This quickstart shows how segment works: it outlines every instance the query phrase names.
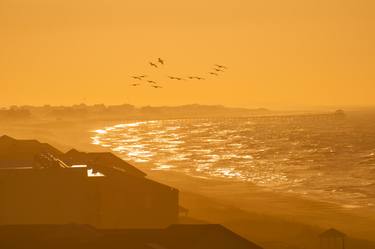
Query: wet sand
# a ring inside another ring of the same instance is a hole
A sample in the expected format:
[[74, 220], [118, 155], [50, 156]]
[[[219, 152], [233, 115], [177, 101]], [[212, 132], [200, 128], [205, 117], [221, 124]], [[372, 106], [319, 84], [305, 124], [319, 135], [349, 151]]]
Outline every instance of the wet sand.
[[[192, 217], [197, 206], [190, 202], [184, 193], [193, 193], [207, 197], [218, 202], [227, 207], [234, 207], [240, 210], [257, 215], [265, 215], [269, 217], [279, 218], [285, 221], [298, 222], [323, 229], [333, 227], [355, 236], [370, 239], [375, 232], [375, 214], [372, 209], [365, 208], [349, 209], [341, 207], [335, 204], [315, 201], [292, 194], [288, 194], [270, 191], [254, 185], [250, 183], [232, 182], [219, 180], [200, 179], [173, 172], [163, 171], [153, 171], [142, 167], [141, 169], [147, 172], [149, 178], [174, 186], [180, 189], [182, 193], [181, 204], [187, 208], [192, 208]], [[200, 216], [197, 218], [204, 218]]]

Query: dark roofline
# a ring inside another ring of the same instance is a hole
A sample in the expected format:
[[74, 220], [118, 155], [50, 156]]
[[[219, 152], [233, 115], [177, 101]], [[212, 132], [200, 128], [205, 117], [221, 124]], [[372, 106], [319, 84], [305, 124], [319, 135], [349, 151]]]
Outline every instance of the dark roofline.
[[0, 139], [4, 139], [13, 140], [17, 140], [15, 139], [14, 138], [7, 135], [2, 135], [1, 137], [0, 135]]
[[[72, 156], [73, 159], [76, 155], [77, 158], [82, 156], [84, 163], [90, 168], [96, 169], [106, 175], [107, 175], [108, 171], [117, 174], [132, 177], [134, 176], [138, 178], [148, 182], [148, 183], [157, 185], [173, 191], [179, 191], [177, 189], [165, 184], [146, 178], [147, 174], [131, 164], [122, 159], [115, 154], [110, 152], [81, 152], [73, 148], [65, 153], [61, 152], [49, 144], [47, 143], [41, 143], [37, 140], [19, 140], [3, 134], [0, 138], [0, 140], [3, 139], [13, 142], [18, 142], [35, 143], [48, 151], [51, 151], [54, 156], [58, 159], [65, 163], [69, 163], [69, 160], [63, 156]], [[90, 160], [92, 160], [95, 164], [96, 156], [98, 160], [102, 159], [106, 160], [107, 159], [114, 161], [113, 162], [112, 166], [110, 162], [103, 165], [90, 165]]]
[[[99, 157], [97, 159], [99, 160], [106, 156], [110, 159], [114, 160], [120, 164], [119, 167], [115, 167], [116, 165], [107, 165], [110, 166], [109, 168], [116, 170], [120, 172], [128, 173], [132, 175], [144, 177], [148, 175], [133, 165], [124, 160], [118, 156], [111, 152], [82, 152], [75, 149], [72, 149], [65, 153], [66, 156], [72, 156], [74, 157], [75, 155], [80, 156], [85, 156], [90, 160], [94, 159], [96, 161], [95, 157]], [[125, 171], [127, 166], [129, 172]], [[90, 165], [87, 166], [95, 167], [96, 166]], [[89, 160], [85, 163], [89, 164]], [[126, 166], [124, 168], [120, 167], [122, 166]], [[95, 158], [90, 158], [90, 157], [94, 157]]]
[[338, 237], [342, 238], [347, 237], [347, 235], [333, 228], [331, 228], [318, 235], [321, 237]]
[[18, 142], [23, 143], [21, 142], [28, 143], [32, 143], [41, 145], [57, 154], [63, 154], [63, 152], [62, 152], [53, 146], [48, 143], [43, 143], [36, 139], [18, 139], [11, 137], [7, 135], [3, 135], [0, 137], [0, 141], [2, 140], [6, 140], [14, 142]]

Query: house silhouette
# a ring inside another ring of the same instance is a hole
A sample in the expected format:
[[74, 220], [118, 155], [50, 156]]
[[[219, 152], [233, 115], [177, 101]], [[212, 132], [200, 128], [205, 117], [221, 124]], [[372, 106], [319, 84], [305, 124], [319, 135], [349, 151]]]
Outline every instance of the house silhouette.
[[146, 174], [111, 153], [85, 153], [74, 150], [64, 153], [49, 145], [35, 140], [19, 140], [3, 135], [0, 139], [0, 225], [15, 224], [67, 224], [71, 223], [88, 224], [100, 228], [162, 228], [178, 222], [179, 207], [178, 202], [179, 190], [146, 178]]
[[333, 228], [329, 229], [319, 235], [320, 239], [320, 245], [321, 249], [345, 249], [345, 244], [346, 238], [347, 236], [343, 233]]

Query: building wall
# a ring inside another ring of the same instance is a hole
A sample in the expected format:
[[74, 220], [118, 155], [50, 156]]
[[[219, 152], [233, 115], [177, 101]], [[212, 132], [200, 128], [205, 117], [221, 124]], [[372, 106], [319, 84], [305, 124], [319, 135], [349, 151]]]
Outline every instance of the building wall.
[[0, 171], [0, 198], [1, 202], [0, 209], [0, 224], [48, 224], [77, 223], [86, 224], [92, 221], [93, 214], [91, 210], [92, 204], [90, 200], [91, 191], [89, 191], [88, 184], [82, 171], [76, 170], [51, 169], [47, 170], [18, 170]]
[[178, 191], [174, 189], [143, 178], [124, 176], [114, 176], [112, 177], [106, 177], [92, 180], [92, 184], [98, 193], [98, 210], [99, 214], [95, 225], [102, 228], [163, 228], [178, 222]]
[[161, 228], [177, 222], [178, 218], [178, 190], [140, 177], [133, 177], [122, 174], [105, 177], [87, 177], [86, 169], [75, 169], [11, 170], [0, 170], [0, 225], [5, 224], [65, 224], [69, 223], [88, 224], [103, 228]]

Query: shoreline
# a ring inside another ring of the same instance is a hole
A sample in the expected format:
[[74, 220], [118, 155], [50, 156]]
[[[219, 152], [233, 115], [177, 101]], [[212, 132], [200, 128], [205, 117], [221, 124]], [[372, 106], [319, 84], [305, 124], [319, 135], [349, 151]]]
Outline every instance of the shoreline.
[[261, 215], [283, 220], [296, 222], [310, 226], [318, 227], [325, 229], [332, 227], [342, 230], [355, 237], [366, 239], [371, 239], [373, 234], [375, 234], [375, 228], [370, 224], [375, 224], [375, 214], [371, 216], [363, 214], [364, 209], [346, 209], [335, 204], [304, 198], [295, 194], [281, 193], [256, 186], [250, 183], [232, 182], [217, 180], [210, 180], [197, 178], [180, 173], [167, 171], [156, 171], [150, 170], [145, 167], [139, 168], [146, 172], [149, 178], [176, 187], [181, 191], [182, 195], [189, 192], [203, 196], [219, 202], [228, 207], [234, 207], [254, 215]]
[[[346, 209], [334, 204], [301, 198], [295, 194], [273, 192], [249, 183], [233, 182], [221, 180], [202, 179], [171, 171], [152, 171], [150, 165], [135, 165], [148, 174], [148, 178], [152, 179], [179, 189], [181, 194], [181, 205], [189, 210], [188, 221], [201, 220], [213, 223], [221, 223], [238, 233], [261, 243], [269, 240], [270, 236], [274, 239], [290, 243], [291, 237], [296, 236], [302, 231], [309, 231], [316, 235], [324, 229], [334, 227], [346, 233], [350, 236], [363, 239], [372, 240], [375, 233], [375, 212], [365, 216], [362, 208], [356, 209]], [[130, 122], [130, 120], [109, 120], [104, 121], [86, 122], [81, 123], [60, 121], [46, 122], [20, 123], [0, 123], [0, 133], [22, 139], [34, 139], [51, 144], [64, 152], [73, 148], [84, 151], [108, 151], [108, 149], [92, 144], [90, 139], [91, 131], [120, 123]], [[289, 227], [289, 232], [283, 231], [285, 226]], [[253, 226], [257, 226], [256, 230]]]

